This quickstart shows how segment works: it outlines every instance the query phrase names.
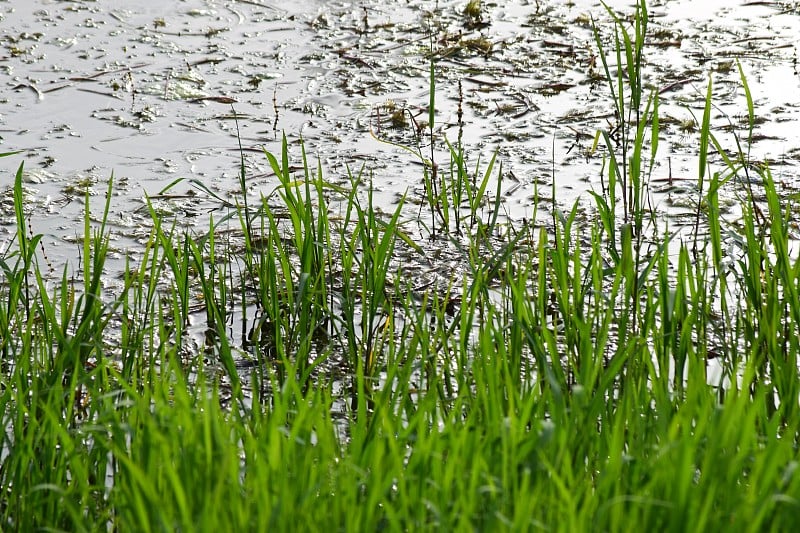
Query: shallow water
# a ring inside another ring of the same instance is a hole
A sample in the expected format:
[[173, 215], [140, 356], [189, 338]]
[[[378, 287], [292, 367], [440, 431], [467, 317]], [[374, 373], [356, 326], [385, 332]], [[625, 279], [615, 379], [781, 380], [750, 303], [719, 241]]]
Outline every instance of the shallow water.
[[[419, 123], [427, 121], [429, 51], [437, 53], [437, 158], [445, 162], [440, 139], [457, 140], [459, 97], [463, 103], [463, 138], [471, 162], [499, 150], [506, 178], [506, 208], [514, 219], [530, 216], [534, 183], [547, 190], [555, 175], [559, 203], [567, 205], [589, 188], [599, 188], [600, 155], [587, 155], [596, 130], [613, 123], [607, 85], [590, 77], [600, 69], [591, 35], [590, 16], [609, 29], [608, 16], [597, 2], [540, 2], [517, 0], [485, 3], [483, 23], [471, 25], [462, 13], [464, 2], [291, 2], [147, 1], [72, 2], [37, 0], [1, 2], [2, 34], [0, 125], [4, 151], [23, 150], [21, 155], [0, 160], [8, 185], [18, 164], [24, 160], [34, 231], [47, 234], [46, 249], [57, 257], [81, 231], [82, 190], [101, 194], [111, 173], [115, 175], [114, 221], [129, 238], [119, 241], [119, 250], [134, 247], [137, 233], [145, 234], [144, 192], [154, 196], [176, 178], [196, 178], [223, 197], [237, 191], [238, 153], [236, 114], [247, 161], [251, 192], [269, 192], [274, 184], [260, 150], [277, 151], [279, 134], [304, 138], [310, 152], [319, 156], [330, 180], [344, 180], [346, 165], [366, 164], [374, 173], [378, 200], [390, 206], [401, 192], [421, 192], [421, 170], [412, 156], [375, 138], [414, 144], [413, 121], [390, 121], [392, 110], [406, 110]], [[648, 84], [660, 88], [662, 101], [662, 143], [654, 180], [668, 178], [668, 162], [674, 177], [695, 179], [697, 133], [690, 124], [691, 112], [700, 117], [708, 75], [715, 79], [716, 125], [740, 121], [746, 111], [734, 60], [739, 58], [749, 78], [760, 122], [752, 156], [771, 161], [779, 180], [794, 189], [797, 170], [797, 93], [796, 48], [800, 27], [797, 9], [775, 2], [717, 2], [652, 2]], [[159, 207], [180, 214], [191, 224], [203, 228], [210, 204], [178, 196]], [[4, 240], [13, 232], [6, 193], [3, 200]], [[654, 204], [677, 213], [665, 194], [654, 193]], [[630, 14], [631, 2], [614, 2], [613, 7]], [[188, 192], [188, 185], [169, 192]]]

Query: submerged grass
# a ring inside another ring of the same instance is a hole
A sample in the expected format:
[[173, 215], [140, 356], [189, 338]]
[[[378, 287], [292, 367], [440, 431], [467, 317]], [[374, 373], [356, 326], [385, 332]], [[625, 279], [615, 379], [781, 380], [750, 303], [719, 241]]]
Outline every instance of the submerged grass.
[[[181, 234], [152, 208], [153, 228], [139, 264], [127, 264], [123, 287], [111, 297], [103, 292], [103, 270], [109, 247], [108, 206], [98, 224], [87, 213], [77, 280], [66, 266], [58, 280], [47, 279], [38, 266], [38, 236], [30, 236], [23, 201], [22, 166], [15, 178], [16, 239], [0, 259], [0, 415], [4, 431], [0, 447], [0, 516], [3, 530], [393, 530], [784, 530], [793, 526], [800, 510], [799, 434], [800, 264], [789, 234], [792, 207], [778, 195], [768, 167], [758, 169], [765, 204], [744, 195], [739, 257], [722, 253], [730, 228], [719, 218], [718, 191], [752, 170], [741, 147], [739, 160], [726, 156], [705, 119], [700, 139], [702, 193], [697, 210], [709, 233], [669, 254], [667, 232], [650, 243], [643, 238], [648, 175], [656, 152], [658, 97], [626, 99], [620, 84], [639, 82], [647, 12], [642, 2], [631, 38], [616, 18], [617, 64], [629, 62], [627, 77], [609, 78], [622, 125], [618, 138], [604, 134], [609, 188], [594, 195], [599, 215], [595, 223], [580, 223], [578, 206], [555, 217], [554, 227], [500, 227], [497, 201], [484, 221], [479, 217], [493, 165], [470, 176], [462, 146], [450, 146], [451, 172], [426, 175], [433, 231], [450, 234], [464, 256], [470, 276], [452, 279], [448, 291], [422, 290], [398, 273], [399, 248], [422, 251], [402, 229], [403, 204], [385, 216], [373, 204], [368, 170], [353, 172], [347, 189], [328, 183], [302, 152], [303, 174], [292, 174], [289, 144], [266, 156], [278, 180], [275, 191], [255, 203], [241, 202], [224, 220], [239, 223], [242, 246], [218, 239], [219, 220], [202, 237]], [[191, 320], [199, 311], [206, 331], [202, 345], [195, 346]], [[722, 156], [722, 168], [710, 173], [709, 144]], [[236, 334], [233, 316], [255, 324], [248, 333]], [[238, 361], [251, 358], [251, 376], [239, 375]], [[718, 378], [708, 376], [711, 363], [722, 369]]]

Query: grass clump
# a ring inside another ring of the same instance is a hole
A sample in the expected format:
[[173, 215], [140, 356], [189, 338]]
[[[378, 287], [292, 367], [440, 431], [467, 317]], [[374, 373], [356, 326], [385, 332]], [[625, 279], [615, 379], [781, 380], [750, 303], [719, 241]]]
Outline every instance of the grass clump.
[[[743, 221], [737, 258], [723, 255], [723, 235], [731, 230], [719, 216], [719, 190], [752, 169], [743, 148], [735, 159], [722, 150], [705, 115], [701, 124], [698, 217], [708, 232], [668, 254], [671, 234], [644, 240], [646, 182], [656, 153], [658, 96], [628, 100], [616, 85], [639, 78], [634, 64], [626, 78], [608, 78], [622, 117], [631, 117], [617, 139], [605, 132], [607, 188], [594, 194], [597, 221], [583, 222], [579, 208], [554, 213], [551, 227], [501, 225], [488, 186], [495, 162], [469, 171], [462, 147], [449, 145], [450, 169], [423, 166], [432, 232], [451, 239], [469, 274], [443, 288], [423, 288], [402, 276], [397, 259], [425, 251], [404, 230], [403, 202], [386, 215], [373, 204], [368, 171], [351, 172], [349, 187], [334, 186], [301, 152], [302, 171], [291, 171], [291, 145], [285, 141], [280, 154], [266, 154], [277, 181], [273, 193], [248, 202], [242, 169], [242, 199], [200, 236], [183, 234], [151, 208], [152, 230], [139, 264], [128, 263], [122, 287], [112, 295], [103, 290], [103, 272], [109, 248], [108, 207], [97, 223], [87, 213], [77, 277], [66, 266], [57, 280], [46, 279], [38, 265], [39, 236], [30, 236], [22, 195], [22, 166], [14, 181], [17, 235], [0, 259], [0, 414], [4, 431], [0, 446], [0, 521], [7, 530], [366, 530], [682, 530], [692, 529], [779, 530], [791, 528], [800, 509], [798, 377], [800, 262], [792, 252], [789, 229], [792, 206], [778, 195], [768, 167], [757, 168], [766, 202], [757, 203], [751, 191], [742, 196]], [[636, 63], [647, 14], [642, 2], [633, 39], [618, 19], [615, 47]], [[223, 222], [237, 224], [241, 242], [220, 241], [218, 230]], [[712, 171], [710, 147], [722, 157], [720, 169]]]

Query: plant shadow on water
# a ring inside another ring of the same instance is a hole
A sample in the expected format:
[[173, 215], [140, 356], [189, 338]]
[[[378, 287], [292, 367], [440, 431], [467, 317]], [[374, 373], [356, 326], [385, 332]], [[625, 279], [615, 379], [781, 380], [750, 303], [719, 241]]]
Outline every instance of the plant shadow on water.
[[[149, 221], [136, 254], [122, 255], [122, 273], [109, 290], [109, 259], [113, 254], [111, 211], [118, 180], [109, 179], [101, 210], [92, 209], [93, 181], [81, 182], [83, 208], [76, 266], [46, 259], [47, 243], [36, 231], [22, 164], [9, 191], [15, 229], [0, 253], [0, 413], [5, 430], [0, 457], [0, 512], [4, 529], [285, 530], [534, 529], [785, 529], [793, 526], [800, 502], [798, 475], [800, 266], [794, 238], [797, 196], [778, 188], [769, 161], [755, 159], [756, 107], [743, 65], [733, 61], [745, 120], [730, 119], [716, 105], [715, 74], [708, 75], [693, 125], [694, 174], [662, 178], [663, 134], [669, 109], [659, 70], [648, 64], [653, 18], [645, 2], [638, 2], [632, 14], [606, 8], [603, 18], [587, 20], [597, 85], [612, 110], [604, 127], [576, 138], [602, 167], [585, 202], [561, 200], [560, 172], [552, 161], [547, 184], [535, 183], [522, 220], [516, 220], [507, 193], [515, 181], [502, 148], [483, 159], [468, 159], [467, 93], [438, 70], [458, 58], [496, 54], [479, 36], [447, 36], [426, 45], [424, 105], [392, 104], [369, 112], [369, 138], [404, 156], [417, 176], [388, 210], [378, 198], [382, 167], [348, 161], [341, 176], [330, 179], [321, 158], [308, 158], [305, 141], [282, 139], [277, 150], [263, 150], [265, 172], [256, 182], [236, 111], [226, 114], [240, 138], [236, 193], [226, 194], [201, 179], [178, 178], [144, 200], [139, 215]], [[482, 2], [472, 1], [452, 13], [472, 33], [498, 25]], [[494, 111], [519, 118], [536, 111], [536, 101], [515, 96]], [[674, 220], [660, 211], [659, 194], [686, 197], [684, 217]], [[185, 199], [211, 207], [202, 227], [187, 221], [179, 206]], [[345, 34], [369, 35], [388, 31], [365, 12]], [[454, 90], [452, 127], [443, 127], [442, 92]], [[339, 53], [344, 61], [361, 63], [357, 48]], [[569, 88], [552, 83], [541, 90], [555, 97]], [[531, 24], [549, 16], [546, 6], [532, 15]], [[544, 31], [560, 35], [561, 27], [551, 21]], [[342, 27], [322, 18], [317, 27]], [[673, 36], [658, 33], [655, 46]]]

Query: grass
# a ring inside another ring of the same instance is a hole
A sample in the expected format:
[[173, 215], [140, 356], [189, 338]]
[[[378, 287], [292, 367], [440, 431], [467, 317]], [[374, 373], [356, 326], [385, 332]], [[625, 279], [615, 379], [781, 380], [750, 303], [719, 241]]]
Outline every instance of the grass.
[[[470, 172], [463, 146], [446, 144], [452, 160], [447, 172], [430, 162], [424, 166], [431, 235], [452, 240], [470, 274], [445, 288], [421, 289], [403, 273], [402, 263], [426, 250], [404, 230], [404, 202], [385, 215], [372, 202], [369, 169], [353, 170], [348, 188], [331, 185], [299, 146], [303, 172], [291, 172], [292, 146], [285, 141], [280, 155], [265, 154], [276, 176], [275, 190], [256, 201], [248, 200], [243, 165], [241, 200], [198, 235], [183, 234], [151, 208], [152, 231], [139, 264], [128, 263], [122, 289], [110, 298], [102, 288], [109, 238], [105, 212], [97, 221], [87, 211], [79, 264], [51, 280], [39, 269], [39, 236], [30, 236], [24, 207], [21, 166], [15, 178], [16, 237], [0, 259], [0, 416], [5, 429], [0, 446], [0, 518], [4, 531], [401, 530], [787, 530], [800, 513], [800, 479], [798, 475], [800, 266], [790, 238], [791, 202], [779, 196], [768, 168], [747, 161], [754, 111], [744, 75], [751, 127], [735, 158], [726, 154], [710, 127], [711, 83], [699, 140], [697, 217], [706, 235], [680, 244], [667, 232], [645, 240], [647, 187], [658, 147], [657, 94], [644, 98], [640, 82], [647, 11], [640, 2], [631, 36], [624, 21], [615, 18], [614, 57], [629, 73], [615, 77], [604, 61], [622, 137], [602, 132], [607, 187], [593, 196], [598, 216], [588, 223], [578, 207], [554, 215], [552, 227], [503, 225], [498, 218], [499, 199], [486, 194], [495, 162]], [[758, 171], [762, 190], [742, 193], [743, 224], [728, 224], [720, 218], [718, 195], [723, 186]], [[240, 240], [223, 240], [219, 230], [229, 223], [239, 228]], [[199, 347], [190, 318], [200, 316], [205, 334]], [[712, 359], [723, 371], [717, 380], [707, 374]]]

